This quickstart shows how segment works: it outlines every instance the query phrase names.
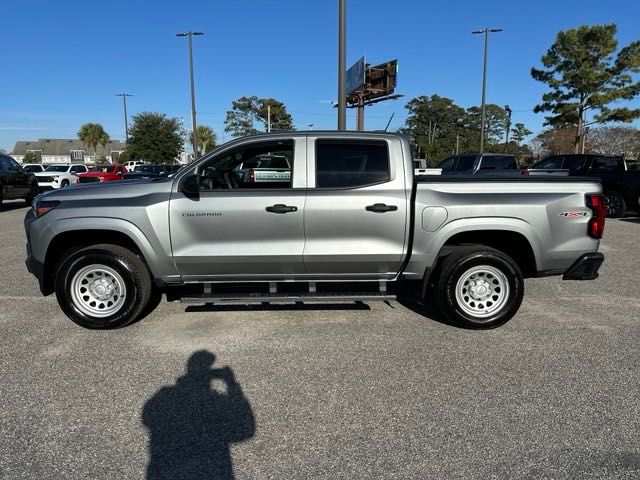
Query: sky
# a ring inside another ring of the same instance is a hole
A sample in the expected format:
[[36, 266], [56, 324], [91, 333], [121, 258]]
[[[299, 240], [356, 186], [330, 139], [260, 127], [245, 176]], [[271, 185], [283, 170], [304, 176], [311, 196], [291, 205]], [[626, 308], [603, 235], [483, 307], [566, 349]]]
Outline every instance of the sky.
[[[108, 3], [71, 0], [2, 0], [2, 25], [0, 32], [0, 147], [11, 152], [16, 141], [43, 138], [74, 138], [82, 122], [101, 122], [113, 139], [124, 139], [122, 100], [114, 94], [127, 91], [129, 115], [151, 110], [182, 118], [187, 128], [191, 124], [187, 40], [174, 35], [180, 31], [203, 31], [206, 35], [194, 38], [194, 62], [198, 123], [212, 126], [220, 142], [231, 139], [224, 131], [224, 119], [233, 99], [243, 96], [273, 97], [285, 103], [298, 129], [335, 129], [337, 112], [330, 104], [337, 97], [337, 0], [202, 0], [164, 1], [112, 0]], [[636, 0], [539, 0], [534, 2], [459, 0], [452, 2], [420, 0], [347, 0], [347, 65], [364, 55], [372, 65], [395, 58], [399, 59], [398, 92], [405, 97], [366, 108], [366, 129], [383, 129], [393, 113], [390, 130], [402, 127], [406, 118], [405, 103], [415, 96], [436, 94], [449, 97], [464, 108], [480, 104], [483, 38], [470, 32], [476, 29], [496, 26], [505, 30], [490, 37], [487, 102], [511, 106], [514, 122], [522, 122], [535, 131], [541, 130], [544, 117], [531, 111], [547, 88], [531, 79], [530, 71], [554, 40], [558, 31], [586, 24], [617, 23], [620, 46], [640, 38], [640, 2]], [[355, 128], [355, 111], [348, 110], [348, 128]], [[640, 107], [638, 98], [630, 106]]]

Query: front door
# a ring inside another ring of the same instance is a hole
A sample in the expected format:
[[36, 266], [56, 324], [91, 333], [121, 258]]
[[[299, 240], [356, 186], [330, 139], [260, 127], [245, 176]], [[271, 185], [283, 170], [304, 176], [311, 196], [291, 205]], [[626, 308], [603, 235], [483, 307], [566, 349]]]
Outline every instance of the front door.
[[[304, 213], [306, 178], [306, 142], [303, 136], [297, 139], [283, 137], [278, 140], [253, 140], [221, 152], [199, 164], [197, 179], [200, 193], [196, 196], [180, 192], [176, 183], [170, 204], [170, 224], [173, 253], [177, 268], [185, 281], [248, 280], [256, 281], [290, 279], [304, 273], [302, 257], [304, 242]], [[287, 159], [290, 171], [269, 176], [268, 163], [257, 161], [270, 157]], [[256, 166], [242, 173], [238, 167], [244, 165]]]
[[21, 198], [27, 195], [30, 187], [28, 182], [29, 178], [29, 174], [25, 172], [23, 169], [13, 158], [6, 156], [0, 156], [1, 165], [6, 175], [7, 190], [6, 194], [8, 199], [12, 199]]
[[390, 151], [394, 158], [401, 158], [403, 154], [400, 141], [383, 139], [367, 140], [344, 140], [327, 138], [309, 139], [309, 187], [305, 210], [305, 226], [306, 242], [304, 252], [304, 260], [307, 273], [315, 278], [374, 279], [392, 279], [399, 271], [406, 247], [409, 196], [403, 167], [390, 162]]

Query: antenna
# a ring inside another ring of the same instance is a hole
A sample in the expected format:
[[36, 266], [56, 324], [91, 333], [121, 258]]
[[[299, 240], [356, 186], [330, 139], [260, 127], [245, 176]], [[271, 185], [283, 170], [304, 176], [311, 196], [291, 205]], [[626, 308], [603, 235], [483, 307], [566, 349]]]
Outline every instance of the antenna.
[[386, 133], [388, 129], [393, 118], [395, 114], [395, 112], [393, 112], [390, 117], [388, 121], [384, 130]]

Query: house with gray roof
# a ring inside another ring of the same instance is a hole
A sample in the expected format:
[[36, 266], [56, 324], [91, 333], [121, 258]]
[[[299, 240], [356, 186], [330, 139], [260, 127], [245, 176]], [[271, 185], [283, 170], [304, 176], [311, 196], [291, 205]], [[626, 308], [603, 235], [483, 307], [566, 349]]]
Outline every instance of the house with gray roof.
[[[41, 139], [34, 141], [17, 141], [10, 155], [21, 164], [27, 152], [33, 152], [41, 163], [45, 164], [60, 163], [95, 163], [94, 153], [93, 148], [86, 145], [78, 139]], [[98, 158], [106, 158], [106, 161], [111, 163], [117, 160], [119, 154], [125, 150], [126, 144], [116, 140], [111, 140], [104, 146], [99, 144], [97, 147], [97, 154]]]

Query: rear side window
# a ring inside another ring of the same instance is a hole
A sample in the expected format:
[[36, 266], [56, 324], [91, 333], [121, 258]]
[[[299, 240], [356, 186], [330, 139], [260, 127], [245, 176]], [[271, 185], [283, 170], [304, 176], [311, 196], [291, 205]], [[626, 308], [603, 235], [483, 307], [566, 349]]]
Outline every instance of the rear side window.
[[612, 157], [594, 157], [592, 171], [597, 172], [606, 172], [613, 171], [622, 170], [620, 158]]
[[486, 156], [482, 158], [481, 170], [493, 170], [512, 169], [517, 168], [516, 163], [514, 157], [506, 156]]
[[389, 156], [387, 143], [383, 141], [362, 141], [316, 140], [316, 188], [353, 188], [382, 183], [390, 180]]

